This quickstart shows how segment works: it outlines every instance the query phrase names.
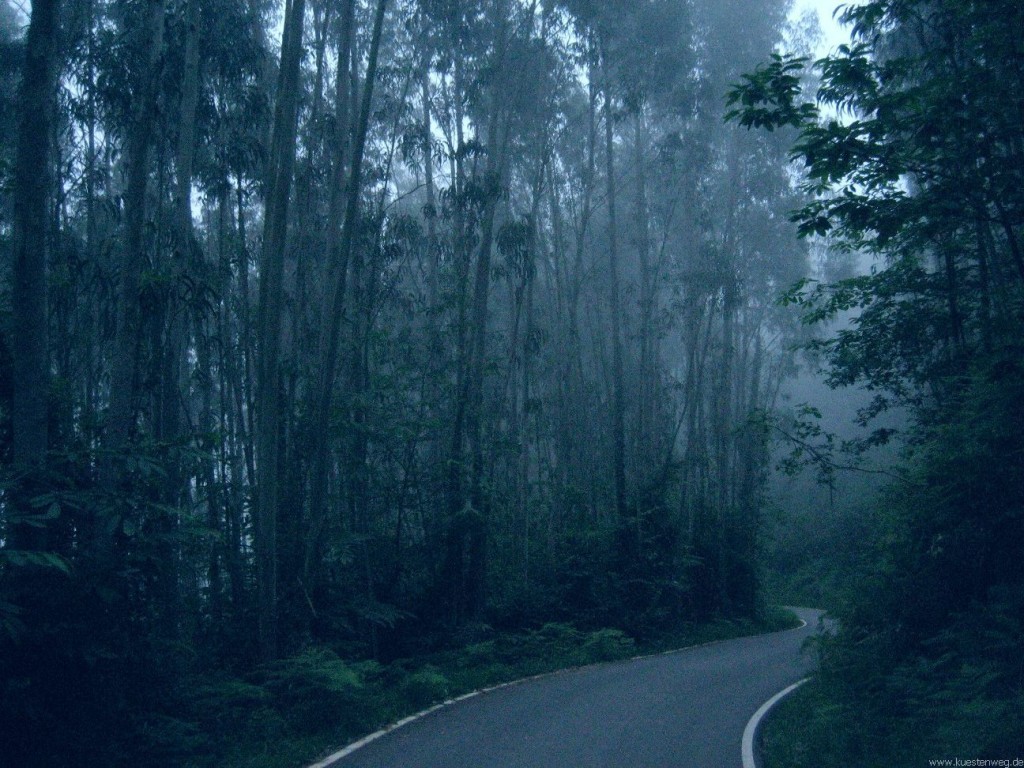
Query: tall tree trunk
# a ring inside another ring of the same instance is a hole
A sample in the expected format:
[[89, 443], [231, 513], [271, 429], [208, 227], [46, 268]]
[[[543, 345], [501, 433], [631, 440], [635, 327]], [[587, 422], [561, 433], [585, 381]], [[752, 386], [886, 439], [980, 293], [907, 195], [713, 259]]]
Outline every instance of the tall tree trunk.
[[[307, 422], [306, 439], [309, 450], [309, 514], [310, 524], [307, 533], [302, 577], [307, 585], [315, 580], [314, 572], [318, 564], [320, 534], [327, 517], [327, 494], [330, 466], [329, 422], [333, 375], [329, 384], [323, 365], [323, 356], [329, 352], [331, 335], [339, 332], [344, 309], [347, 286], [348, 259], [341, 256], [346, 204], [346, 173], [351, 141], [351, 92], [355, 85], [351, 74], [352, 46], [354, 35], [354, 0], [345, 0], [341, 10], [337, 50], [337, 68], [335, 86], [335, 116], [333, 141], [331, 147], [331, 177], [326, 227], [326, 255], [324, 267], [324, 298], [331, 312], [338, 306], [338, 325], [333, 325], [333, 314], [329, 315], [328, 323], [320, 326], [318, 379], [314, 384]], [[327, 402], [322, 400], [326, 392]]]
[[[175, 163], [174, 232], [176, 249], [175, 279], [186, 273], [199, 250], [193, 227], [191, 197], [195, 149], [195, 128], [200, 78], [199, 34], [200, 14], [200, 0], [187, 0], [184, 63], [181, 84], [181, 95], [178, 112], [179, 126]], [[163, 398], [165, 412], [162, 416], [166, 439], [177, 440], [180, 429], [180, 397], [178, 392], [179, 378], [184, 353], [185, 321], [172, 296], [167, 356], [169, 372], [164, 380], [165, 394]]]
[[[330, 281], [328, 319], [320, 337], [319, 375], [315, 389], [314, 406], [311, 410], [310, 437], [313, 441], [311, 491], [311, 512], [314, 527], [307, 540], [306, 570], [311, 569], [320, 527], [324, 518], [330, 454], [327, 427], [329, 420], [339, 349], [341, 324], [344, 312], [346, 273], [353, 249], [357, 230], [359, 225], [363, 161], [377, 71], [379, 51], [387, 0], [379, 0], [376, 10], [366, 73], [364, 79], [347, 189], [346, 203], [334, 271]], [[336, 165], [340, 167], [344, 156], [342, 147], [336, 157]], [[351, 20], [350, 9], [345, 11], [345, 18]]]
[[544, 149], [544, 156], [538, 160], [538, 172], [533, 182], [529, 239], [526, 250], [526, 261], [523, 267], [523, 284], [521, 289], [525, 302], [523, 323], [524, 327], [521, 348], [521, 373], [517, 429], [519, 450], [516, 484], [518, 510], [522, 528], [522, 572], [524, 589], [529, 587], [530, 573], [531, 487], [530, 483], [531, 449], [528, 434], [531, 408], [532, 376], [531, 357], [532, 359], [535, 322], [534, 314], [536, 269], [539, 219], [544, 181], [548, 164], [547, 153]]
[[613, 466], [615, 505], [619, 523], [623, 528], [625, 555], [629, 559], [635, 556], [638, 544], [628, 509], [625, 464], [625, 407], [623, 346], [621, 324], [620, 276], [616, 211], [616, 187], [614, 161], [613, 117], [610, 74], [606, 46], [602, 46], [602, 70], [604, 94], [605, 148], [608, 219], [608, 262], [609, 306], [612, 328], [612, 379], [613, 395], [612, 412]]
[[[139, 345], [142, 321], [140, 295], [142, 274], [146, 260], [145, 239], [146, 202], [150, 160], [156, 123], [164, 29], [165, 0], [147, 0], [146, 25], [141, 32], [144, 37], [145, 63], [139, 81], [127, 153], [127, 181], [125, 193], [125, 227], [122, 277], [119, 289], [117, 323], [111, 374], [111, 388], [109, 412], [106, 431], [109, 450], [116, 454], [125, 450], [135, 429]], [[112, 488], [115, 468], [108, 464], [106, 482]]]
[[730, 605], [729, 555], [728, 550], [732, 524], [733, 440], [732, 434], [733, 420], [733, 380], [735, 351], [735, 325], [737, 305], [735, 278], [730, 274], [723, 289], [722, 350], [719, 381], [716, 390], [716, 450], [718, 526], [717, 531], [717, 578], [719, 603], [723, 608]]
[[[250, 326], [250, 301], [248, 276], [249, 256], [245, 241], [244, 211], [242, 204], [241, 177], [234, 193], [237, 204], [237, 255], [238, 269], [236, 278], [237, 310], [233, 314], [229, 303], [225, 302], [221, 311], [223, 335], [227, 340], [237, 333], [237, 346], [220, 344], [220, 365], [224, 403], [222, 407], [228, 438], [223, 444], [225, 470], [230, 470], [231, 486], [224, 494], [225, 507], [223, 552], [231, 590], [232, 628], [239, 636], [244, 629], [241, 619], [248, 611], [248, 597], [243, 569], [243, 512], [245, 504], [245, 482], [252, 486], [255, 476], [251, 422], [254, 409], [251, 400], [252, 332]], [[225, 237], [221, 256], [225, 274], [230, 275], [232, 258], [229, 238]], [[225, 177], [223, 206], [227, 209], [229, 183]]]
[[[170, 509], [178, 507], [188, 492], [179, 455], [173, 451], [183, 440], [182, 370], [185, 364], [187, 340], [187, 324], [179, 290], [195, 261], [199, 248], [193, 230], [191, 202], [196, 111], [200, 76], [199, 40], [200, 0], [189, 0], [185, 12], [185, 42], [178, 116], [178, 135], [175, 149], [172, 232], [174, 247], [170, 257], [168, 289], [165, 293], [157, 316], [150, 321], [153, 334], [153, 369], [159, 386], [153, 435], [157, 441], [172, 447], [164, 462], [165, 474], [160, 492], [161, 500]], [[175, 541], [176, 515], [165, 513], [157, 524], [162, 536], [157, 588], [160, 593], [162, 632], [169, 642], [179, 640], [181, 621], [180, 547]]]
[[[86, 51], [86, 155], [85, 162], [86, 208], [86, 239], [85, 252], [88, 263], [96, 263], [98, 253], [96, 203], [97, 143], [96, 50], [96, 23], [95, 0], [88, 0], [87, 7]], [[99, 310], [94, 301], [85, 318], [87, 326], [86, 334], [85, 369], [84, 395], [86, 416], [82, 421], [90, 425], [87, 440], [94, 447], [98, 411], [97, 396], [98, 386], [96, 342]]]
[[[484, 599], [483, 584], [485, 573], [486, 521], [487, 503], [484, 492], [483, 388], [487, 347], [487, 321], [489, 302], [491, 258], [497, 209], [497, 189], [485, 210], [474, 279], [470, 360], [466, 392], [466, 435], [470, 448], [470, 460], [467, 501], [469, 506], [467, 569], [463, 592], [465, 603], [465, 617], [476, 617], [482, 612]], [[500, 188], [504, 161], [501, 157], [495, 165], [493, 181]], [[495, 149], [502, 155], [503, 149]], [[488, 142], [493, 148], [497, 144]]]
[[305, 0], [292, 0], [284, 25], [281, 60], [271, 144], [260, 275], [259, 313], [257, 334], [259, 347], [257, 383], [257, 453], [258, 463], [257, 502], [257, 537], [258, 629], [260, 652], [265, 661], [277, 656], [277, 530], [281, 470], [279, 452], [282, 422], [280, 363], [282, 337], [284, 260], [290, 194], [295, 158], [298, 111], [299, 81], [305, 8]]
[[[51, 174], [49, 137], [52, 129], [57, 73], [58, 0], [34, 0], [26, 40], [19, 105], [20, 115], [14, 182], [14, 207], [13, 332], [16, 342], [13, 346], [13, 463], [31, 475], [44, 470], [48, 443], [49, 351], [47, 297], [47, 224]], [[10, 546], [14, 548], [46, 548], [44, 529], [15, 525], [11, 530]], [[24, 499], [34, 496], [30, 477], [24, 489]], [[21, 512], [31, 511], [17, 502]]]
[[[566, 309], [564, 313], [566, 350], [563, 361], [561, 390], [562, 418], [559, 433], [562, 497], [567, 496], [570, 488], [577, 484], [586, 485], [592, 489], [596, 481], [595, 474], [584, 469], [580, 456], [580, 445], [588, 443], [587, 435], [591, 427], [587, 413], [582, 343], [580, 329], [580, 303], [585, 273], [585, 258], [593, 210], [593, 195], [597, 161], [598, 129], [597, 108], [598, 92], [595, 51], [592, 39], [589, 44], [587, 130], [586, 155], [581, 172], [583, 186], [578, 225], [575, 229], [575, 237], [572, 266], [566, 265], [563, 290]], [[556, 242], [563, 240], [557, 233], [561, 226], [562, 216], [553, 179], [551, 186], [552, 216]]]
[[[158, 108], [165, 13], [165, 0], [146, 0], [144, 25], [140, 31], [145, 58], [136, 85], [126, 156], [127, 176], [124, 198], [124, 233], [120, 282], [118, 287], [116, 324], [110, 375], [110, 397], [105, 429], [106, 455], [100, 465], [100, 480], [105, 492], [112, 496], [117, 493], [122, 476], [121, 468], [135, 434], [138, 405], [138, 385], [144, 318], [142, 312], [142, 276], [148, 261], [145, 232], [150, 168]], [[94, 555], [104, 565], [110, 565], [116, 528], [97, 518], [92, 532]]]
[[255, 466], [255, 435], [254, 416], [256, 412], [253, 367], [257, 368], [252, 317], [253, 300], [249, 276], [251, 261], [247, 238], [242, 176], [240, 171], [236, 178], [235, 199], [237, 214], [238, 255], [238, 327], [239, 345], [242, 355], [239, 384], [234, 390], [238, 410], [239, 428], [243, 435], [243, 451], [245, 462], [246, 475], [252, 485], [257, 482]]
[[639, 320], [638, 330], [640, 351], [639, 373], [637, 385], [636, 434], [632, 464], [635, 481], [644, 486], [653, 480], [653, 474], [659, 465], [658, 446], [655, 441], [658, 426], [655, 422], [655, 397], [659, 375], [656, 335], [654, 321], [656, 301], [657, 271], [651, 257], [646, 165], [643, 152], [648, 143], [645, 127], [644, 108], [642, 103], [635, 118], [634, 131], [634, 158], [632, 171], [635, 183], [633, 206], [636, 250], [640, 268]]
[[450, 163], [454, 204], [452, 244], [456, 288], [455, 329], [455, 400], [444, 484], [444, 494], [447, 518], [443, 524], [445, 532], [444, 558], [441, 570], [441, 585], [449, 619], [453, 624], [461, 621], [461, 588], [463, 565], [464, 536], [459, 521], [464, 503], [466, 411], [469, 361], [467, 312], [471, 255], [466, 228], [466, 198], [463, 106], [462, 59], [456, 56], [452, 66], [456, 144]]
[[[320, 364], [315, 341], [324, 299], [320, 290], [329, 258], [318, 265], [315, 254], [324, 254], [318, 189], [313, 180], [322, 155], [322, 116], [329, 31], [332, 25], [332, 5], [321, 0], [312, 0], [311, 4], [313, 77], [309, 114], [302, 133], [303, 161], [296, 171], [292, 225], [286, 249], [285, 283], [283, 287], [292, 308], [286, 319], [283, 333], [286, 343], [282, 362], [288, 371], [284, 388], [287, 404], [297, 403], [310, 397], [309, 386]], [[302, 633], [309, 613], [301, 608], [308, 604], [305, 574], [306, 540], [311, 521], [307, 504], [309, 451], [308, 420], [304, 418], [296, 423], [285, 422], [283, 443], [288, 449], [280, 459], [283, 468], [285, 492], [279, 505], [278, 546], [278, 583], [282, 602], [299, 608], [290, 612], [292, 623], [287, 631], [295, 629]], [[303, 598], [291, 599], [301, 593]]]
[[431, 99], [430, 66], [431, 55], [429, 51], [424, 51], [420, 74], [420, 84], [423, 115], [423, 164], [426, 202], [424, 212], [427, 227], [428, 291], [427, 300], [429, 323], [428, 333], [431, 339], [435, 338], [436, 334], [433, 330], [436, 326], [434, 311], [437, 305], [439, 285], [439, 261], [437, 251], [437, 225], [436, 192], [434, 177], [434, 167], [432, 113]]
[[[501, 96], [496, 85], [492, 85], [486, 128], [487, 158], [482, 180], [486, 186], [484, 208], [480, 217], [480, 234], [473, 280], [472, 303], [468, 329], [463, 322], [464, 306], [460, 300], [459, 351], [468, 339], [467, 355], [460, 354], [460, 374], [449, 466], [447, 502], [449, 516], [443, 581], [447, 592], [449, 618], [456, 623], [481, 615], [485, 602], [487, 502], [484, 494], [483, 405], [491, 263], [500, 190], [505, 176], [509, 123], [501, 107]], [[498, 32], [493, 59], [493, 71], [503, 73], [508, 30], [508, 1], [494, 8]], [[468, 475], [464, 463], [466, 447], [469, 454]], [[465, 278], [468, 283], [469, 260], [467, 253]], [[459, 228], [456, 239], [463, 234]]]

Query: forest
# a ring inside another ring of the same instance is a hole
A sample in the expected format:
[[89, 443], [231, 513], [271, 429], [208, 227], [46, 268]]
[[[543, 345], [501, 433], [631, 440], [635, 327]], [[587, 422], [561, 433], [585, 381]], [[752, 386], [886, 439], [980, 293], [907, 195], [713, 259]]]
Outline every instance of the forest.
[[[928, 757], [1024, 756], [1024, 423], [1021, 322], [1024, 312], [1024, 9], [1014, 0], [869, 0], [838, 9], [853, 38], [816, 62], [817, 24], [781, 0], [39, 0], [0, 3], [0, 764], [15, 766], [295, 766], [437, 700], [516, 676], [785, 623], [770, 602], [812, 600], [838, 619], [839, 632], [819, 645], [820, 673], [782, 712], [766, 738], [772, 765], [880, 765]], [[780, 473], [805, 471], [840, 493], [844, 475], [871, 474], [871, 491], [837, 520], [811, 503], [780, 511], [771, 491]], [[800, 373], [869, 395], [850, 440], [823, 428], [816, 404], [788, 402], [785, 384]], [[795, 557], [818, 589], [766, 572]]]
[[539, 630], [615, 646], [720, 619], [760, 617], [756, 549], [769, 454], [765, 429], [752, 415], [772, 407], [802, 325], [775, 298], [808, 270], [808, 250], [785, 215], [798, 201], [783, 138], [723, 123], [726, 88], [770, 53], [785, 33], [786, 7], [776, 2], [546, 2], [515, 0], [289, 0], [33, 0], [30, 20], [4, 4], [5, 109], [3, 173], [2, 447], [4, 460], [0, 678], [5, 752], [12, 765], [72, 765], [86, 752], [94, 765], [208, 763], [240, 729], [262, 749], [335, 716], [339, 731], [376, 724], [350, 700], [358, 689], [444, 689], [437, 666], [402, 677], [391, 662], [488, 642], [498, 633]]

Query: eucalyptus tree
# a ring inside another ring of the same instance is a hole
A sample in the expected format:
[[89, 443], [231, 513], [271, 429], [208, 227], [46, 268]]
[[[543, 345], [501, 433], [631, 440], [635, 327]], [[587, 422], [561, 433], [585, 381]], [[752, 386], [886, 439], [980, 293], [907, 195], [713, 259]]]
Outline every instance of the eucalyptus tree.
[[[141, 290], [146, 254], [145, 230], [147, 193], [159, 95], [160, 63], [164, 53], [165, 2], [154, 0], [142, 8], [141, 18], [131, 18], [132, 9], [126, 9], [128, 16], [124, 23], [137, 34], [141, 61], [134, 74], [126, 157], [125, 222], [116, 329], [111, 372], [111, 397], [106, 428], [109, 449], [115, 454], [127, 450], [135, 430], [139, 343], [142, 330]], [[111, 465], [107, 470], [107, 483], [113, 485], [115, 468]]]
[[[56, 104], [60, 6], [58, 2], [34, 3], [24, 46], [24, 62], [21, 68], [18, 103], [19, 123], [13, 182], [13, 257], [12, 288], [13, 336], [17, 340], [12, 349], [11, 460], [24, 477], [26, 486], [19, 495], [15, 511], [29, 517], [34, 512], [26, 502], [39, 490], [47, 459], [49, 418], [48, 413], [50, 362], [47, 306], [47, 264], [50, 248], [48, 228], [49, 208], [52, 198], [49, 142]], [[15, 549], [47, 550], [44, 529], [15, 524], [12, 528]]]

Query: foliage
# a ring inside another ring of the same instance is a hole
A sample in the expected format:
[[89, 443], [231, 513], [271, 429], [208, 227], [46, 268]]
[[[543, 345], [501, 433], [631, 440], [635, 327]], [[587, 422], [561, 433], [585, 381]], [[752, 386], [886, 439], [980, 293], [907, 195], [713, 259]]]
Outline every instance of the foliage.
[[362, 714], [355, 705], [359, 699], [364, 677], [375, 668], [372, 664], [365, 670], [354, 669], [335, 655], [322, 649], [312, 649], [301, 654], [275, 663], [262, 676], [262, 688], [271, 694], [276, 709], [286, 713], [290, 727], [296, 731], [316, 731], [331, 726], [339, 726], [344, 729], [360, 728]]
[[907, 457], [884, 505], [873, 513], [862, 558], [835, 610], [839, 632], [821, 645], [821, 679], [781, 714], [771, 750], [778, 765], [886, 765], [957, 756], [996, 760], [1021, 754], [1021, 660], [1006, 650], [1020, 647], [1024, 571], [1019, 554], [1024, 544], [1024, 462], [1020, 335], [1024, 290], [1019, 233], [1023, 221], [1020, 195], [1019, 124], [1013, 114], [1020, 99], [1018, 36], [1009, 29], [1022, 21], [1019, 3], [874, 0], [845, 9], [843, 17], [853, 27], [854, 41], [816, 64], [822, 79], [816, 98], [831, 114], [798, 103], [792, 79], [800, 61], [778, 59], [751, 75], [733, 91], [734, 116], [750, 126], [798, 125], [800, 133], [792, 155], [806, 167], [806, 189], [819, 197], [793, 214], [803, 234], [827, 235], [838, 247], [874, 255], [872, 272], [830, 284], [798, 284], [785, 300], [802, 306], [808, 324], [847, 315], [850, 325], [815, 345], [827, 363], [832, 386], [861, 384], [875, 395], [859, 417], [864, 425], [896, 406], [911, 416], [905, 442]]

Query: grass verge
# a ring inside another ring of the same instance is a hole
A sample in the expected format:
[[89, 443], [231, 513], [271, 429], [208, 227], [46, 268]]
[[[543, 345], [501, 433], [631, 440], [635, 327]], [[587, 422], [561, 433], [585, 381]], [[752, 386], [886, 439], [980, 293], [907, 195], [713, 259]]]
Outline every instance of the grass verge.
[[789, 696], [770, 712], [760, 732], [764, 768], [845, 768], [849, 766], [880, 768], [887, 766], [922, 766], [960, 759], [960, 765], [1014, 765], [1016, 761], [1024, 761], [1024, 694], [978, 690], [979, 683], [992, 682], [971, 669], [955, 674], [936, 675], [905, 668], [893, 673], [883, 689], [876, 690], [863, 681], [855, 688], [846, 688], [819, 675]]
[[768, 714], [759, 731], [762, 760], [765, 768], [820, 768], [833, 763], [823, 763], [823, 745], [818, 742], [808, 724], [818, 722], [822, 707], [827, 707], [828, 703], [818, 680], [812, 679], [777, 704]]

